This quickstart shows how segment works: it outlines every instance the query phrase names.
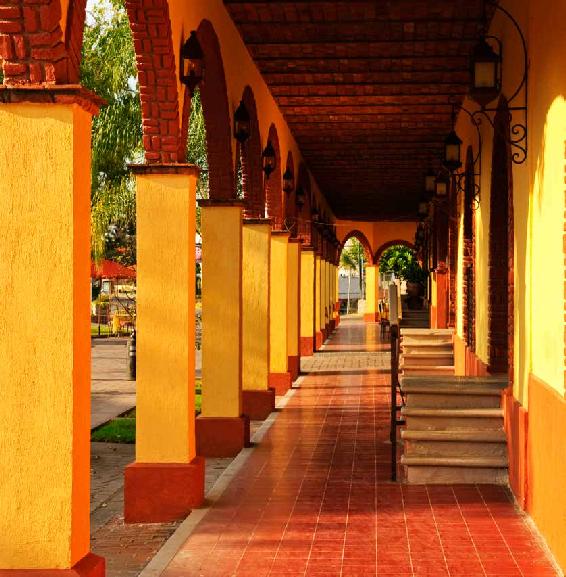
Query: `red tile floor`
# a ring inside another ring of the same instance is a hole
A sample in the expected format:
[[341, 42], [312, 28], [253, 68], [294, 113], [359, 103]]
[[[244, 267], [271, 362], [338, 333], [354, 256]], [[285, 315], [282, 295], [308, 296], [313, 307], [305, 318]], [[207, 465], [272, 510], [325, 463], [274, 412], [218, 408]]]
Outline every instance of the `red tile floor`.
[[327, 347], [308, 363], [310, 372], [257, 448], [218, 501], [182, 547], [163, 575], [167, 577], [278, 577], [283, 576], [368, 577], [376, 576], [457, 577], [548, 577], [557, 575], [523, 515], [515, 509], [507, 489], [496, 486], [412, 486], [389, 483], [387, 344], [380, 344], [378, 326], [345, 320]]

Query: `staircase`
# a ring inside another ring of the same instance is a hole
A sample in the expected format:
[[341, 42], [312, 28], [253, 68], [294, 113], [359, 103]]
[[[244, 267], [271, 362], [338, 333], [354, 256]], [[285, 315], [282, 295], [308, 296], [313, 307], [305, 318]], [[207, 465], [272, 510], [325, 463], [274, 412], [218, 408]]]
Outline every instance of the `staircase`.
[[406, 422], [406, 429], [400, 433], [405, 447], [401, 462], [405, 469], [407, 482], [415, 484], [454, 483], [488, 483], [505, 484], [508, 480], [507, 469], [508, 465], [505, 433], [503, 427], [503, 412], [501, 408], [501, 392], [507, 385], [506, 378], [486, 377], [423, 376], [405, 376], [401, 378], [401, 389], [406, 402], [401, 413]]
[[402, 328], [401, 333], [401, 342], [400, 369], [403, 376], [420, 375], [454, 375], [453, 329], [412, 329]]
[[409, 308], [409, 302], [407, 296], [403, 294], [402, 299], [402, 317], [399, 324], [401, 328], [430, 328], [430, 315], [428, 303], [424, 302], [423, 301], [422, 308]]

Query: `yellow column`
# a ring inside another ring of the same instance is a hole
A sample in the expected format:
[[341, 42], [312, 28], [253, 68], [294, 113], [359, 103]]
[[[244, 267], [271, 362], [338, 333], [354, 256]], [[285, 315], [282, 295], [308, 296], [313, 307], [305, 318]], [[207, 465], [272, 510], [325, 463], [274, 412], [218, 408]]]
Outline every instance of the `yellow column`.
[[300, 294], [300, 357], [313, 356], [315, 333], [315, 300], [314, 296], [315, 292], [315, 272], [316, 266], [314, 249], [310, 246], [302, 246], [301, 251], [300, 284], [301, 289]]
[[292, 382], [298, 378], [300, 371], [300, 351], [299, 347], [300, 329], [300, 275], [301, 253], [301, 241], [290, 237], [288, 245], [288, 264], [287, 287], [287, 343], [288, 367]]
[[204, 497], [204, 458], [196, 456], [195, 429], [195, 196], [198, 169], [191, 165], [140, 165], [130, 167], [136, 175], [137, 189], [137, 307], [136, 462], [126, 468], [124, 513], [126, 522], [165, 522], [183, 518], [195, 507], [201, 504]]
[[331, 323], [332, 319], [332, 296], [331, 281], [331, 277], [332, 265], [328, 259], [326, 262], [326, 316], [327, 332], [329, 335], [332, 331], [332, 327]]
[[201, 207], [201, 232], [203, 241], [202, 298], [202, 411], [196, 423], [197, 454], [212, 457], [227, 457], [236, 455], [249, 441], [249, 420], [242, 416], [242, 256], [242, 218], [243, 204], [239, 201], [204, 200], [199, 203]]
[[245, 219], [243, 229], [242, 322], [243, 327], [242, 342], [242, 392], [243, 412], [249, 419], [263, 420], [275, 409], [275, 391], [268, 386], [269, 377], [270, 285], [271, 223], [268, 219]]
[[320, 350], [324, 340], [322, 332], [321, 299], [321, 286], [322, 266], [321, 257], [318, 253], [315, 258], [315, 295], [314, 304], [315, 312], [314, 310], [315, 328], [315, 350]]
[[277, 395], [285, 394], [291, 385], [291, 377], [288, 367], [287, 332], [287, 294], [289, 233], [282, 231], [272, 231], [271, 244], [270, 307], [270, 368], [269, 383], [275, 390]]
[[366, 278], [366, 300], [364, 320], [372, 323], [377, 321], [377, 293], [378, 271], [378, 267], [376, 264], [371, 266], [366, 266], [365, 272]]
[[334, 270], [334, 283], [335, 289], [334, 287], [335, 305], [335, 318], [336, 326], [339, 326], [340, 322], [339, 304], [340, 300], [339, 291], [339, 266], [335, 265]]
[[[90, 146], [91, 114], [76, 104], [22, 104], [0, 104], [0, 212], [2, 219], [0, 230], [0, 397], [0, 569], [69, 569], [81, 561], [93, 563], [95, 570], [104, 573], [104, 561], [89, 553], [90, 433], [90, 325], [89, 319], [90, 229]], [[29, 96], [47, 96], [46, 91], [3, 89], [2, 96], [8, 99], [15, 93], [23, 100]], [[58, 97], [55, 88], [48, 96], [56, 101]]]

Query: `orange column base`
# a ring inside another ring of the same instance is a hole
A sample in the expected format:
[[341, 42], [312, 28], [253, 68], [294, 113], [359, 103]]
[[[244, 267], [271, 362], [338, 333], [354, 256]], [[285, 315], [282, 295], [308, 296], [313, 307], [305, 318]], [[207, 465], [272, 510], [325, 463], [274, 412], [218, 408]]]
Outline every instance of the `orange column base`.
[[379, 322], [379, 313], [366, 313], [368, 314], [364, 314], [364, 322], [371, 323]]
[[324, 342], [325, 339], [322, 331], [317, 331], [315, 335], [315, 350], [319, 350], [322, 346]]
[[205, 417], [199, 416], [196, 420], [196, 434], [197, 454], [206, 457], [234, 457], [245, 447], [250, 446], [250, 425], [249, 418], [243, 415], [240, 417]]
[[313, 356], [314, 352], [313, 342], [315, 338], [311, 337], [300, 337], [300, 356], [303, 357]]
[[269, 373], [269, 386], [274, 388], [277, 395], [281, 396], [286, 394], [286, 393], [291, 387], [292, 381], [290, 372], [283, 373]]
[[288, 362], [289, 372], [291, 376], [291, 381], [294, 382], [298, 377], [300, 373], [300, 356], [288, 356]]
[[250, 420], [265, 420], [275, 409], [275, 389], [270, 387], [266, 390], [246, 390], [242, 391], [242, 408], [243, 414], [247, 416]]
[[184, 519], [192, 509], [201, 505], [204, 499], [204, 485], [205, 463], [203, 458], [198, 456], [189, 463], [133, 463], [126, 467], [125, 472], [124, 497], [124, 519], [126, 523], [152, 523], [167, 522]]
[[3, 577], [105, 577], [105, 561], [102, 557], [89, 553], [70, 569], [0, 569], [0, 576]]

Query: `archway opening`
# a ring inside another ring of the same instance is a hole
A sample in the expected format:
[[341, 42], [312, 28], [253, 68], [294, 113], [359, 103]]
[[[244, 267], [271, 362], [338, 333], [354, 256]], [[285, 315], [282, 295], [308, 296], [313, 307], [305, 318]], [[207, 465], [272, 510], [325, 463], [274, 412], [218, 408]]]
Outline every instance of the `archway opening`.
[[363, 312], [360, 307], [360, 301], [365, 302], [366, 297], [365, 270], [368, 263], [371, 263], [371, 253], [365, 245], [359, 240], [357, 236], [350, 236], [344, 243], [340, 252], [338, 278], [338, 294], [340, 305], [340, 313], [346, 315]]

